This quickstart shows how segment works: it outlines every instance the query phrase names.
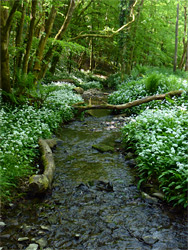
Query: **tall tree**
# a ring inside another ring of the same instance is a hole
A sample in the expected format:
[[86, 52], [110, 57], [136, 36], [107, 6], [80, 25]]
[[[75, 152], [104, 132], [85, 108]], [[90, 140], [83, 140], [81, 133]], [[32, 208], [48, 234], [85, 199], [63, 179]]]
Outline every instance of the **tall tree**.
[[23, 72], [25, 75], [28, 71], [28, 65], [30, 53], [31, 48], [32, 44], [32, 40], [33, 40], [35, 24], [36, 16], [37, 4], [38, 0], [32, 0], [31, 17], [30, 26], [28, 31], [27, 42], [26, 50], [23, 60]]
[[[9, 13], [8, 11], [8, 7], [2, 5], [2, 3], [1, 2], [0, 9], [0, 13], [1, 19], [0, 23], [1, 33], [1, 63], [0, 82], [0, 88], [4, 91], [8, 93], [11, 93], [10, 77], [9, 60], [9, 53], [8, 49], [9, 41], [9, 36], [13, 17], [19, 5], [19, 1], [17, 1], [15, 0], [11, 9]], [[3, 97], [6, 98], [6, 97], [3, 93]]]
[[51, 33], [52, 29], [55, 19], [57, 11], [55, 7], [56, 6], [52, 6], [51, 10], [46, 22], [45, 21], [45, 26], [44, 31], [45, 31], [41, 36], [38, 47], [36, 51], [36, 57], [33, 70], [36, 80], [38, 77], [38, 75], [40, 71], [40, 66], [44, 51], [47, 41]]
[[179, 2], [177, 5], [177, 12], [176, 23], [175, 38], [175, 47], [174, 60], [174, 64], [173, 71], [175, 72], [176, 71], [177, 63], [177, 56], [178, 42], [178, 29], [179, 15]]
[[23, 29], [25, 16], [26, 12], [26, 8], [27, 4], [23, 1], [21, 1], [19, 6], [18, 11], [20, 11], [21, 15], [21, 16], [17, 23], [16, 34], [15, 44], [16, 50], [15, 60], [14, 67], [14, 80], [15, 82], [17, 71], [20, 67], [21, 69], [21, 63], [22, 53], [21, 49], [23, 37]]
[[187, 29], [187, 48], [186, 52], [187, 50], [186, 55], [186, 60], [185, 67], [185, 71], [188, 71], [188, 27]]
[[183, 52], [180, 63], [179, 62], [179, 67], [177, 68], [182, 69], [185, 61], [187, 48], [188, 39], [186, 43], [187, 31], [187, 8], [188, 7], [184, 6], [184, 29], [183, 44], [183, 48], [184, 46]]
[[63, 36], [67, 29], [72, 17], [75, 7], [75, 0], [70, 0], [69, 7], [63, 24], [59, 30], [58, 31], [54, 39], [54, 41], [50, 48], [48, 50], [43, 58], [43, 62], [39, 73], [38, 76], [38, 80], [42, 79], [45, 75], [48, 68], [48, 66], [52, 58], [54, 51], [58, 46], [57, 43], [54, 42], [57, 40], [61, 40]]

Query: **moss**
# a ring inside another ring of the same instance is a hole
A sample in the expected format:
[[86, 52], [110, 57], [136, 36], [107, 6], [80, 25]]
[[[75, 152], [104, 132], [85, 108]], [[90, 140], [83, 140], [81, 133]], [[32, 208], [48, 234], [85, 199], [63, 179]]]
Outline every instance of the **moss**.
[[95, 150], [99, 150], [98, 151], [103, 153], [104, 152], [114, 152], [114, 148], [110, 146], [103, 144], [96, 144], [98, 145], [93, 145], [92, 148], [97, 149]]

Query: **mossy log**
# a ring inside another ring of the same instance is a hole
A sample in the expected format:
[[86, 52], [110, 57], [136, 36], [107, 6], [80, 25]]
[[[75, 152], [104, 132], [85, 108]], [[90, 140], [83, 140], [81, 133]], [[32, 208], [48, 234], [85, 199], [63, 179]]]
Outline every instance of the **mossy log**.
[[44, 192], [52, 187], [52, 182], [55, 169], [55, 165], [51, 149], [50, 147], [54, 147], [56, 143], [54, 140], [49, 140], [51, 139], [46, 140], [42, 139], [39, 139], [39, 142], [38, 142], [40, 150], [42, 163], [43, 164], [44, 170], [43, 174], [34, 175], [29, 178], [29, 190], [33, 195]]
[[162, 100], [166, 98], [166, 97], [181, 96], [181, 95], [183, 92], [183, 90], [176, 90], [178, 91], [173, 91], [163, 94], [156, 95], [150, 96], [148, 96], [144, 98], [133, 101], [125, 104], [117, 105], [106, 104], [98, 105], [93, 105], [81, 106], [78, 104], [74, 104], [73, 107], [79, 111], [80, 112], [81, 112], [92, 109], [108, 109], [117, 110], [121, 110], [129, 108], [140, 105], [141, 104], [149, 102], [155, 100]]

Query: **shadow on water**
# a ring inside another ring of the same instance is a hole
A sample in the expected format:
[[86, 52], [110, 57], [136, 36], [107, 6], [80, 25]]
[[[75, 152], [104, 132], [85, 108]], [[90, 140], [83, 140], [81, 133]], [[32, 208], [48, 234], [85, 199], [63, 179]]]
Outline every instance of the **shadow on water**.
[[[187, 237], [186, 225], [183, 220], [179, 215], [167, 212], [160, 201], [142, 198], [140, 191], [137, 188], [135, 182], [135, 173], [127, 163], [124, 156], [119, 149], [119, 145], [120, 135], [119, 128], [122, 123], [117, 119], [108, 114], [102, 115], [101, 111], [95, 110], [94, 116], [88, 117], [83, 121], [75, 121], [60, 128], [56, 135], [58, 142], [58, 146], [54, 153], [54, 157], [56, 165], [56, 171], [52, 191], [45, 197], [22, 202], [16, 207], [9, 208], [4, 219], [6, 225], [2, 227], [1, 238], [1, 243], [4, 250], [11, 249], [26, 249], [30, 244], [34, 244], [38, 245], [38, 249], [59, 250], [64, 249], [117, 250], [136, 249], [144, 250], [151, 249], [155, 250], [180, 249], [187, 249], [186, 237]], [[101, 152], [93, 147], [93, 145], [102, 145], [107, 145], [114, 149], [111, 151]]]

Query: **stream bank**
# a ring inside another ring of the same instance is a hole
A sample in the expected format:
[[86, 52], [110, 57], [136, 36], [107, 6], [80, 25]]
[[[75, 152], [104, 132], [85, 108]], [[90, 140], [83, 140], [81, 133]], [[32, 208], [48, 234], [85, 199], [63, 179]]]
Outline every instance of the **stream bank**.
[[[56, 172], [54, 178], [53, 189], [46, 196], [25, 200], [16, 206], [10, 206], [7, 210], [3, 218], [4, 225], [1, 225], [1, 244], [3, 250], [14, 249], [12, 250], [23, 249], [32, 250], [36, 249], [55, 250], [67, 249], [112, 250], [134, 249], [146, 250], [151, 249], [155, 250], [182, 249], [187, 249], [187, 228], [186, 223], [180, 215], [167, 211], [160, 200], [144, 198], [141, 193], [137, 188], [135, 178], [136, 174], [130, 166], [130, 161], [126, 160], [124, 155], [121, 151], [120, 136], [119, 127], [130, 118], [122, 117], [114, 117], [103, 111], [93, 110], [92, 116], [88, 116], [84, 121], [74, 121], [68, 124], [64, 125], [58, 130], [56, 135], [57, 143], [57, 148], [54, 152], [54, 158], [56, 166]], [[115, 150], [102, 152], [92, 146], [100, 144], [109, 146]]]

